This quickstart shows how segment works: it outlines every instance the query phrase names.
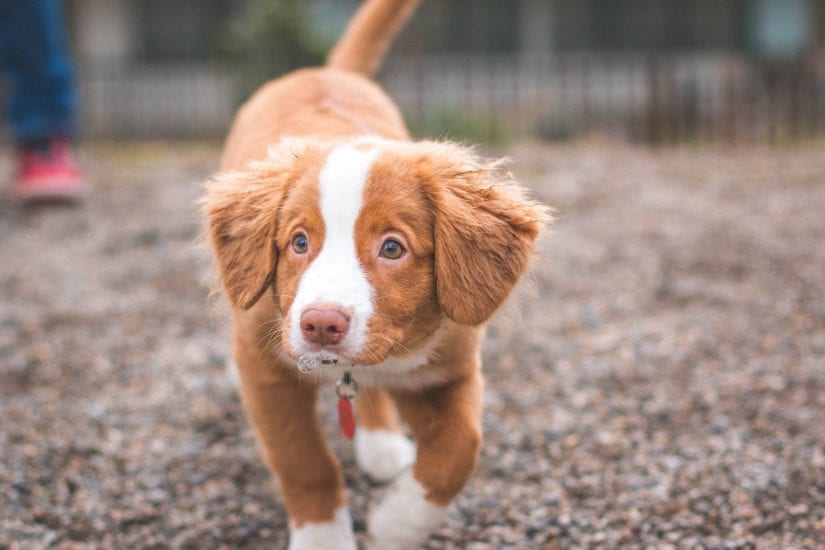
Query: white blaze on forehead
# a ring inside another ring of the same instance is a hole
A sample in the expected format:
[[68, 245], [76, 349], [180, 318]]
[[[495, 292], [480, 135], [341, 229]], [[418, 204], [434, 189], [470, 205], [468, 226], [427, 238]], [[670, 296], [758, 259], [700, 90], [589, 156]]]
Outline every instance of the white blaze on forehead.
[[365, 183], [371, 166], [378, 153], [378, 149], [360, 150], [350, 145], [343, 145], [330, 152], [319, 175], [320, 209], [325, 228], [324, 241], [320, 252], [302, 276], [290, 312], [290, 344], [299, 355], [306, 347], [300, 328], [300, 319], [303, 312], [311, 306], [320, 305], [345, 308], [351, 316], [349, 331], [341, 345], [352, 355], [357, 354], [364, 341], [367, 322], [373, 311], [372, 298], [372, 288], [358, 259], [355, 240], [355, 224], [362, 206]]

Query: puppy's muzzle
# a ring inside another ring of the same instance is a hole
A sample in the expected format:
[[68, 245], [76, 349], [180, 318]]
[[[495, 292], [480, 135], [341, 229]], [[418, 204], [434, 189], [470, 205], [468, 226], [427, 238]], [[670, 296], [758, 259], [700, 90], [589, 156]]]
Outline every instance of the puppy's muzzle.
[[341, 311], [336, 309], [323, 309], [311, 308], [304, 311], [301, 317], [300, 324], [301, 331], [304, 339], [307, 343], [323, 346], [333, 346], [339, 344], [347, 334], [350, 325], [348, 316]]

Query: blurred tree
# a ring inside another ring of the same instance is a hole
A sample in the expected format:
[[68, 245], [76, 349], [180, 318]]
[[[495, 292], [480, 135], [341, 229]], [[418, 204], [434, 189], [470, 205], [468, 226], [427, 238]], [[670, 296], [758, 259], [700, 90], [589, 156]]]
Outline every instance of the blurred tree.
[[237, 62], [241, 68], [236, 99], [242, 100], [262, 83], [298, 67], [320, 65], [331, 45], [331, 39], [321, 34], [314, 25], [312, 14], [305, 3], [300, 0], [248, 0], [241, 11], [229, 22], [221, 40], [221, 51], [232, 61]]

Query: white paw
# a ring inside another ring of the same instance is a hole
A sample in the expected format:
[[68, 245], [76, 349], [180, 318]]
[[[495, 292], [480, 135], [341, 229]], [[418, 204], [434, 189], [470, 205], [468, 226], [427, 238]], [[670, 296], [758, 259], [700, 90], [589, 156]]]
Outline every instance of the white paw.
[[425, 490], [409, 470], [402, 474], [390, 488], [387, 495], [370, 515], [370, 550], [414, 550], [443, 522], [447, 514], [447, 508], [433, 504], [425, 499]]
[[307, 523], [298, 528], [290, 526], [290, 539], [288, 550], [356, 550], [357, 548], [352, 528], [352, 522], [349, 510], [344, 506], [335, 511], [333, 521], [321, 523]]
[[354, 438], [354, 448], [355, 458], [359, 468], [375, 481], [384, 482], [392, 480], [402, 471], [407, 468], [414, 462], [416, 454], [415, 445], [400, 433], [387, 430], [369, 430], [357, 428]]

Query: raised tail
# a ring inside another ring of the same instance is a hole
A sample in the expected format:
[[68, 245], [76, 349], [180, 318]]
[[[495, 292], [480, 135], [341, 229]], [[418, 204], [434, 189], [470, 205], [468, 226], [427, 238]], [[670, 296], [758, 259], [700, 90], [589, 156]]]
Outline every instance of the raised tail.
[[327, 65], [371, 76], [377, 71], [394, 38], [419, 4], [421, 0], [365, 0], [348, 25], [344, 33], [327, 57]]

